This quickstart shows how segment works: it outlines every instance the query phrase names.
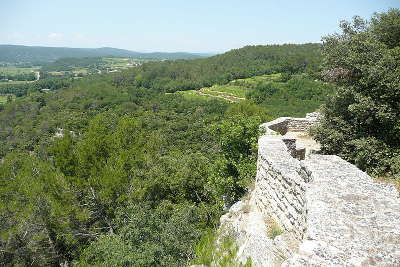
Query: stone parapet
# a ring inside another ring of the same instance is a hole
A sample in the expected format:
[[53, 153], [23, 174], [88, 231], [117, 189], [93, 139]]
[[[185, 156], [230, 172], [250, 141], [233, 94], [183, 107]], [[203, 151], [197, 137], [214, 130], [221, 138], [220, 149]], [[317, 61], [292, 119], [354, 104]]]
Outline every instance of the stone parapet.
[[[400, 266], [400, 203], [399, 192], [390, 184], [377, 182], [355, 166], [336, 156], [312, 154], [302, 158], [296, 156], [296, 142], [275, 132], [286, 133], [295, 127], [290, 125], [304, 123], [296, 129], [309, 127], [318, 116], [309, 116], [306, 123], [300, 119], [280, 118], [271, 123], [263, 124], [262, 127], [267, 127], [267, 134], [260, 137], [256, 177], [254, 189], [247, 200], [243, 200], [232, 207], [229, 213], [221, 217], [221, 228], [231, 229], [239, 246], [238, 259], [243, 262], [250, 256], [254, 266], [283, 266], [288, 267], [315, 266]], [[282, 231], [278, 236], [270, 235], [271, 226], [269, 221], [274, 221]]]
[[259, 148], [257, 168], [256, 184], [254, 198], [255, 204], [264, 215], [266, 217], [272, 217], [284, 229], [292, 233], [298, 239], [302, 239], [305, 229], [305, 220], [306, 212], [305, 197], [306, 177], [301, 175], [301, 163], [289, 154], [287, 146], [284, 142], [282, 136], [262, 136], [259, 140]]
[[260, 125], [260, 129], [261, 128], [266, 131], [267, 134], [276, 133], [281, 134], [279, 135], [284, 135], [288, 132], [308, 132], [311, 126], [315, 124], [318, 120], [321, 114], [317, 112], [308, 113], [305, 118], [303, 118], [281, 117], [275, 120]]

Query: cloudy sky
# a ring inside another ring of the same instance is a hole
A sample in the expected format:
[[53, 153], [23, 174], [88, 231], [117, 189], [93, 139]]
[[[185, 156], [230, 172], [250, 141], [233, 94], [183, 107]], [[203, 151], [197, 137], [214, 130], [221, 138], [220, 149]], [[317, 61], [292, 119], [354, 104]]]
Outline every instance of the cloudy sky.
[[338, 31], [338, 21], [357, 15], [368, 18], [375, 12], [382, 12], [391, 7], [400, 7], [400, 0], [283, 0], [196, 0], [148, 0], [144, 1], [128, 0], [63, 0], [0, 0], [0, 44], [10, 44], [79, 47], [113, 47], [139, 51], [176, 51], [199, 52], [221, 52], [247, 45], [262, 44], [291, 43], [320, 42], [322, 36]]

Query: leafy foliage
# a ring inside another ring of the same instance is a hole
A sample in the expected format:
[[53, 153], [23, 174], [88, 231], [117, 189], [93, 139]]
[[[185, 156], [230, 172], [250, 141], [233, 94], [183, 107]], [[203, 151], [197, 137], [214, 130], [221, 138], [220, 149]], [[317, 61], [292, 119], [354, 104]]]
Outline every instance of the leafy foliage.
[[36, 79], [36, 77], [35, 73], [32, 72], [26, 73], [11, 74], [3, 73], [0, 72], [0, 80], [5, 79], [9, 80], [24, 81], [32, 81]]
[[315, 111], [325, 101], [327, 97], [335, 91], [335, 88], [331, 85], [317, 80], [313, 80], [307, 75], [286, 75], [282, 75], [278, 81], [263, 81], [249, 86], [254, 90], [248, 90], [247, 98], [268, 109], [273, 116], [291, 116], [304, 117], [306, 113]]
[[72, 79], [62, 79], [50, 78], [46, 79], [37, 81], [30, 83], [14, 84], [0, 83], [0, 94], [13, 94], [19, 97], [24, 96], [30, 93], [38, 92], [42, 89], [46, 89], [55, 90], [66, 87], [73, 83]]
[[222, 156], [216, 162], [214, 171], [210, 174], [210, 181], [214, 188], [215, 194], [223, 197], [222, 201], [229, 205], [233, 203], [243, 196], [251, 182], [254, 178], [256, 173], [257, 147], [256, 145], [259, 134], [259, 126], [262, 122], [270, 119], [265, 110], [257, 106], [247, 103], [241, 103], [233, 106], [227, 110], [227, 115], [226, 119], [217, 125], [214, 125], [213, 130], [214, 135], [218, 136], [218, 140], [222, 151]]
[[358, 17], [354, 18], [352, 23], [348, 22], [341, 23], [343, 34], [328, 36], [324, 39], [323, 52], [325, 59], [325, 70], [326, 77], [341, 86], [335, 95], [329, 99], [324, 108], [324, 118], [321, 124], [314, 132], [316, 139], [321, 142], [323, 152], [337, 154], [353, 162], [363, 169], [375, 175], [387, 175], [392, 176], [399, 175], [396, 162], [399, 162], [400, 152], [400, 93], [399, 89], [400, 83], [400, 45], [398, 34], [400, 27], [400, 10], [392, 9], [385, 13], [375, 14], [369, 22]]
[[270, 218], [266, 220], [266, 224], [268, 228], [267, 230], [268, 238], [273, 239], [274, 239], [278, 236], [282, 234], [283, 234], [284, 230], [278, 225], [274, 219]]
[[305, 44], [303, 45], [281, 45], [259, 46], [249, 46], [239, 49], [235, 49], [223, 54], [203, 59], [169, 61], [152, 63], [148, 63], [136, 68], [115, 75], [115, 83], [120, 84], [133, 84], [138, 87], [152, 88], [164, 92], [173, 92], [177, 91], [198, 89], [211, 86], [215, 84], [225, 84], [235, 79], [251, 77], [257, 75], [285, 72], [293, 73], [304, 72], [318, 72], [320, 63], [320, 44]]
[[26, 154], [16, 153], [10, 153], [0, 166], [0, 182], [1, 186], [0, 195], [1, 203], [0, 207], [1, 239], [1, 246], [0, 261], [3, 266], [12, 263], [33, 266], [50, 265], [55, 262], [64, 262], [74, 255], [73, 248], [77, 243], [74, 226], [85, 213], [74, 202], [71, 190], [61, 174], [50, 165]]
[[187, 248], [193, 246], [202, 233], [198, 225], [201, 216], [203, 215], [201, 210], [192, 205], [175, 205], [166, 201], [159, 205], [157, 208], [153, 209], [149, 205], [143, 204], [136, 205], [123, 209], [116, 220], [118, 231], [111, 234], [102, 235], [85, 250], [78, 265], [85, 266], [91, 265], [98, 266], [183, 266], [192, 256], [192, 251]]
[[[290, 71], [317, 71], [319, 45], [303, 45], [268, 46], [249, 47], [212, 58], [189, 61], [170, 61], [147, 63], [138, 68], [114, 75], [95, 75], [76, 80], [53, 80], [55, 89], [43, 94], [33, 82], [19, 98], [4, 105], [0, 112], [0, 201], [0, 260], [2, 265], [31, 266], [53, 266], [61, 264], [107, 266], [182, 266], [194, 259], [196, 245], [206, 233], [217, 227], [219, 217], [226, 206], [242, 197], [256, 173], [257, 141], [260, 123], [273, 118], [268, 110], [249, 101], [233, 104], [214, 99], [188, 98], [178, 94], [165, 94], [164, 91], [174, 91], [219, 82], [223, 83], [237, 77], [244, 77], [286, 69]], [[227, 248], [228, 254], [221, 253], [221, 266], [231, 266], [236, 251]], [[52, 80], [38, 81], [50, 89]], [[235, 247], [229, 241], [229, 248]]]
[[62, 58], [48, 64], [44, 65], [41, 69], [41, 71], [45, 72], [46, 71], [71, 71], [75, 68], [77, 67], [84, 68], [92, 68], [99, 67], [102, 65], [104, 65], [103, 58], [99, 57], [87, 57], [83, 58]]
[[194, 264], [202, 264], [207, 266], [226, 267], [252, 267], [251, 259], [248, 258], [245, 264], [238, 262], [236, 258], [238, 250], [238, 248], [234, 240], [234, 238], [227, 233], [222, 234], [215, 231], [209, 231], [203, 236], [199, 242], [196, 247], [196, 258], [193, 259], [191, 263]]

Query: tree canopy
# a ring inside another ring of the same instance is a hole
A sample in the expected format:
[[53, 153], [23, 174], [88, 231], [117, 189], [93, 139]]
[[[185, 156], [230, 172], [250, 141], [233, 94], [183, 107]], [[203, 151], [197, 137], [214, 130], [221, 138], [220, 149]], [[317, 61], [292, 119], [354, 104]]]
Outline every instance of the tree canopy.
[[[182, 266], [191, 262], [196, 251], [207, 254], [200, 246], [218, 225], [219, 219], [225, 208], [241, 198], [253, 181], [256, 173], [257, 145], [260, 123], [282, 115], [295, 116], [313, 111], [334, 91], [333, 87], [319, 80], [321, 46], [317, 44], [250, 46], [205, 59], [152, 62], [119, 73], [87, 76], [81, 79], [44, 79], [22, 87], [7, 88], [3, 90], [17, 90], [22, 95], [0, 107], [0, 264], [22, 266], [58, 266], [66, 263], [73, 266], [117, 266], [124, 265], [153, 266]], [[248, 93], [241, 103], [232, 103], [214, 98], [196, 98], [174, 92], [231, 82], [230, 86], [243, 86]], [[235, 80], [249, 77], [253, 80]], [[52, 89], [44, 94], [43, 88]], [[257, 75], [274, 74], [269, 77]]]
[[400, 9], [391, 9], [386, 13], [377, 13], [368, 21], [358, 17], [354, 17], [352, 22], [343, 21], [341, 25], [342, 33], [328, 36], [324, 38], [323, 47], [325, 78], [338, 84], [339, 88], [334, 96], [329, 99], [323, 109], [324, 117], [321, 124], [315, 131], [315, 138], [322, 143], [323, 152], [337, 154], [344, 158], [353, 162], [362, 169], [376, 175], [398, 176], [400, 172], [400, 43]]

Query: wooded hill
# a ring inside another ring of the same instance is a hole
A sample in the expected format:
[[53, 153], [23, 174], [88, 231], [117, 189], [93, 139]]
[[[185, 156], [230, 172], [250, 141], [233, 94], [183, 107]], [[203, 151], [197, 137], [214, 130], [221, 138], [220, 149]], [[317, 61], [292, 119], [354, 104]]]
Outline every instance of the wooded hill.
[[[201, 59], [152, 62], [117, 73], [87, 76], [81, 79], [69, 79], [33, 82], [19, 92], [20, 97], [7, 99], [7, 103], [0, 106], [0, 265], [9, 266], [152, 266], [185, 266], [213, 261], [215, 231], [224, 208], [244, 196], [255, 177], [257, 156], [257, 141], [260, 123], [282, 116], [300, 115], [313, 111], [325, 102], [323, 127], [314, 132], [326, 151], [342, 155], [366, 170], [398, 179], [400, 172], [399, 141], [399, 54], [400, 10], [392, 10], [387, 13], [375, 14], [371, 24], [356, 18], [353, 23], [342, 24], [343, 34], [326, 38], [324, 44], [249, 46], [212, 57]], [[224, 86], [238, 86], [247, 91], [240, 103], [174, 92]], [[234, 251], [221, 251], [226, 266], [234, 266], [235, 245], [223, 247]], [[52, 86], [50, 91], [42, 93], [41, 86]], [[7, 88], [9, 94], [19, 88]], [[331, 77], [332, 84], [323, 79]]]
[[[300, 81], [313, 79], [319, 69], [320, 46], [315, 44], [302, 45], [250, 46], [205, 59], [152, 62], [119, 73], [89, 76], [81, 79], [43, 80], [29, 84], [16, 100], [0, 106], [0, 154], [3, 159], [0, 165], [0, 232], [0, 261], [6, 265], [58, 265], [65, 262], [77, 265], [183, 266], [193, 259], [196, 246], [202, 236], [216, 227], [224, 205], [237, 200], [243, 195], [256, 170], [256, 145], [259, 124], [276, 116], [262, 106], [247, 101], [237, 104], [230, 104], [222, 100], [188, 98], [182, 95], [165, 93], [227, 82], [236, 78], [286, 71], [275, 90], [278, 101], [274, 105], [288, 102], [285, 83], [294, 80], [287, 88], [297, 91], [292, 98], [301, 101], [302, 96], [316, 104], [295, 112], [310, 112], [322, 102], [327, 92], [325, 87], [308, 88], [309, 84]], [[267, 87], [255, 85], [248, 90], [260, 90], [255, 96], [259, 102], [272, 91]], [[321, 97], [309, 99], [310, 89]], [[44, 86], [53, 89], [45, 94], [39, 90]], [[7, 88], [9, 94], [15, 88]]]
[[117, 74], [115, 79], [118, 84], [125, 83], [140, 87], [151, 88], [161, 91], [170, 92], [197, 89], [215, 84], [224, 84], [235, 79], [242, 78], [246, 78], [259, 75], [284, 72], [285, 73], [296, 73], [307, 72], [311, 74], [315, 74], [320, 70], [321, 60], [321, 48], [320, 44], [305, 44], [301, 45], [291, 44], [285, 45], [249, 46], [239, 49], [235, 49], [220, 55], [202, 59], [169, 61], [158, 63], [149, 63], [139, 67], [126, 71], [121, 74]]
[[186, 59], [199, 58], [209, 56], [205, 54], [200, 54], [180, 52], [171, 53], [159, 52], [145, 53], [137, 52], [121, 49], [107, 47], [99, 48], [79, 48], [57, 47], [26, 46], [18, 45], [0, 45], [0, 62], [14, 63], [27, 62], [41, 64], [54, 61], [60, 58], [69, 57], [74, 57], [78, 58], [87, 57], [122, 57], [141, 58], [156, 59], [160, 60], [164, 59], [168, 59], [172, 60], [177, 59]]

